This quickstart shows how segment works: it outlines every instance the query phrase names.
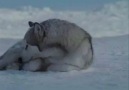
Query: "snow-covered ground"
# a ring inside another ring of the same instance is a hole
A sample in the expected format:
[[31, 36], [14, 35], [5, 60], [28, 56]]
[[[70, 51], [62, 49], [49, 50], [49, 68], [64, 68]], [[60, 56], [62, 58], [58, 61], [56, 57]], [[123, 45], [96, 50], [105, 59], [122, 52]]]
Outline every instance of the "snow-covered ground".
[[[94, 51], [94, 62], [90, 68], [86, 70], [79, 71], [63, 72], [35, 72], [17, 71], [0, 71], [0, 90], [128, 90], [129, 86], [128, 88], [129, 73], [128, 75], [129, 68], [128, 70], [129, 62], [129, 35], [124, 35], [126, 36], [109, 37], [101, 38], [97, 38], [93, 39]], [[0, 39], [0, 55], [2, 55], [10, 46], [14, 44], [17, 40], [13, 39]]]

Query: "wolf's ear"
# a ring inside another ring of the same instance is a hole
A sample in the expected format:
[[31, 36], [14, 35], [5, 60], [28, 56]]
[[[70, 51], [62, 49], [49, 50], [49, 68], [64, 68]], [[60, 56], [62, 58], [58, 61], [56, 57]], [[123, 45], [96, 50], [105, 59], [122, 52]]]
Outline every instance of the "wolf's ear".
[[31, 21], [28, 22], [28, 23], [30, 27], [34, 26], [34, 23]]

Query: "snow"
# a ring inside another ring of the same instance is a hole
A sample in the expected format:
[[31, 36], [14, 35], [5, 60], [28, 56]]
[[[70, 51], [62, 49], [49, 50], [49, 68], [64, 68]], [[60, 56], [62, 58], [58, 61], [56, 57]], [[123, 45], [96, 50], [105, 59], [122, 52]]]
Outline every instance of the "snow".
[[[19, 71], [9, 70], [7, 71], [0, 71], [0, 89], [3, 90], [128, 90], [128, 84], [129, 74], [128, 75], [129, 68], [128, 70], [129, 62], [129, 39], [129, 35], [126, 35], [122, 36], [112, 37], [94, 38], [93, 40], [94, 54], [94, 61], [90, 68], [86, 70], [79, 71], [63, 72], [39, 72]], [[2, 39], [1, 37], [0, 42], [0, 55], [1, 55], [12, 45], [17, 41], [19, 40], [17, 39]]]
[[28, 25], [28, 21], [39, 22], [52, 18], [57, 18], [67, 20], [71, 22], [75, 23], [83, 28], [87, 31], [94, 37], [113, 36], [129, 34], [128, 29], [129, 31], [129, 12], [128, 14], [129, 5], [128, 0], [118, 0], [118, 1], [114, 3], [106, 4], [101, 8], [97, 10], [86, 10], [80, 11], [74, 10], [76, 11], [70, 10], [63, 10], [57, 11], [59, 10], [52, 10], [54, 9], [49, 7], [39, 8], [31, 7], [31, 6], [20, 8], [22, 9], [20, 9], [0, 8], [0, 38], [23, 38], [24, 34], [25, 34], [29, 27]]

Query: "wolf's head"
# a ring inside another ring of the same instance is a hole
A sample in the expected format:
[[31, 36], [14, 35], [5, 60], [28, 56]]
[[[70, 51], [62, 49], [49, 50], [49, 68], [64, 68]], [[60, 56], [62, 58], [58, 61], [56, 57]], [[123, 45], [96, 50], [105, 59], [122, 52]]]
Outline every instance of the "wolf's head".
[[28, 44], [26, 44], [26, 46], [23, 50], [21, 54], [21, 59], [22, 57], [23, 62], [27, 62], [31, 60], [33, 57], [38, 55], [39, 54], [39, 50], [38, 50], [37, 46], [33, 46]]
[[29, 21], [28, 23], [30, 28], [29, 29], [25, 35], [24, 39], [26, 40], [28, 44], [35, 46], [39, 46], [38, 47], [40, 51], [39, 44], [43, 42], [44, 38], [46, 35], [45, 30], [43, 26], [42, 24], [41, 26], [41, 24], [37, 22], [33, 22]]
[[18, 60], [18, 59], [21, 55], [23, 51], [27, 44], [25, 40], [21, 40], [15, 44], [6, 51], [0, 58], [0, 67], [3, 67]]

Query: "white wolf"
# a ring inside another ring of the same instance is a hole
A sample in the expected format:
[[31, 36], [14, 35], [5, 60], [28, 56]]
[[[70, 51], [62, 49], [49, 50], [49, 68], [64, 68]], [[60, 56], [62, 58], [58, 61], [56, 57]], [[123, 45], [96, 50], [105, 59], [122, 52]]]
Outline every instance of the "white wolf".
[[[0, 69], [10, 69], [19, 70], [36, 71], [46, 71], [48, 67], [49, 66], [54, 62], [57, 60], [59, 60], [63, 57], [65, 53], [61, 49], [56, 47], [48, 48], [44, 49], [44, 51], [40, 52], [37, 47], [38, 46], [32, 46], [27, 44], [25, 40], [20, 40], [20, 41], [7, 50], [0, 58]], [[52, 52], [48, 52], [51, 50], [52, 50]]]
[[[44, 51], [44, 49], [54, 47], [60, 47], [66, 53], [64, 57], [60, 60], [58, 60], [55, 62], [56, 60], [54, 60], [53, 64], [48, 67], [48, 70], [57, 71], [65, 71], [78, 70], [85, 69], [90, 66], [93, 60], [93, 55], [92, 40], [91, 36], [84, 30], [78, 26], [73, 23], [68, 22], [68, 21], [56, 19], [50, 19], [40, 23], [36, 22], [35, 23], [31, 22], [29, 22], [30, 29], [29, 27], [29, 29], [25, 35], [24, 39], [26, 40], [28, 44], [33, 45], [38, 47], [40, 51]], [[50, 49], [49, 52], [51, 52], [54, 50]]]

